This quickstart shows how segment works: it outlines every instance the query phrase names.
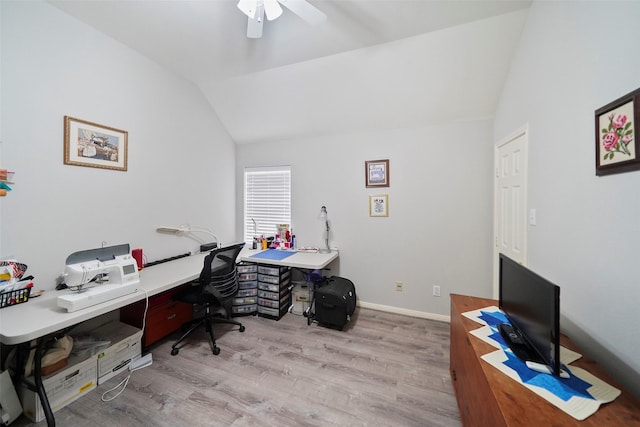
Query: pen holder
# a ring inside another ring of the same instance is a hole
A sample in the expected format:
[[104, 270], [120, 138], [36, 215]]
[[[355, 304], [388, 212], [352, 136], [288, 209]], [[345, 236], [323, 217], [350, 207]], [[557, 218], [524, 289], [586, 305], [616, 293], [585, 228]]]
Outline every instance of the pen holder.
[[132, 250], [132, 256], [136, 261], [139, 272], [140, 271], [142, 270], [144, 266], [143, 257], [143, 252], [141, 248], [137, 248]]

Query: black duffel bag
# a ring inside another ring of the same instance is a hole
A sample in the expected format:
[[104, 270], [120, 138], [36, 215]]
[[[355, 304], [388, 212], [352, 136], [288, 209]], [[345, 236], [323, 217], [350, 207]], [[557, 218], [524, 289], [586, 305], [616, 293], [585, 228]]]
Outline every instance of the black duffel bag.
[[319, 323], [337, 329], [342, 330], [353, 314], [356, 307], [356, 294], [355, 287], [352, 281], [343, 277], [331, 276], [323, 280], [317, 287], [314, 293], [314, 307], [313, 319]]

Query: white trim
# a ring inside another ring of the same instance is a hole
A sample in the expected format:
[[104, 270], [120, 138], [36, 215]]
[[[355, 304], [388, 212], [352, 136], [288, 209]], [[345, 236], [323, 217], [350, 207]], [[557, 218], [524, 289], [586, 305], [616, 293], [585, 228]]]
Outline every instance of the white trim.
[[414, 317], [446, 322], [450, 324], [450, 316], [442, 315], [431, 313], [413, 310], [406, 309], [390, 306], [360, 301], [356, 302], [359, 307], [385, 312], [404, 315]]

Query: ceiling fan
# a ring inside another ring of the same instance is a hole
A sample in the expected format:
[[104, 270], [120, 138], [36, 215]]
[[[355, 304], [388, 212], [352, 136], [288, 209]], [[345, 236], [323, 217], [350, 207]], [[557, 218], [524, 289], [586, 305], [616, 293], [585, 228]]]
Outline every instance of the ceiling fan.
[[248, 16], [247, 35], [248, 38], [260, 38], [262, 35], [263, 23], [265, 15], [267, 20], [271, 21], [279, 17], [283, 11], [280, 5], [282, 5], [301, 18], [312, 25], [318, 25], [326, 20], [326, 15], [305, 0], [239, 0], [237, 7]]

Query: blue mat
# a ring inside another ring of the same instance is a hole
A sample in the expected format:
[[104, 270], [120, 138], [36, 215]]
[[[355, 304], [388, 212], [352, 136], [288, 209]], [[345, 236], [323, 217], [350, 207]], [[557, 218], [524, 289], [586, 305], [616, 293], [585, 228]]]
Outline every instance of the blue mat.
[[264, 251], [263, 251], [251, 256], [251, 258], [256, 258], [274, 260], [282, 260], [296, 253], [292, 251], [285, 251], [273, 249], [269, 249]]

